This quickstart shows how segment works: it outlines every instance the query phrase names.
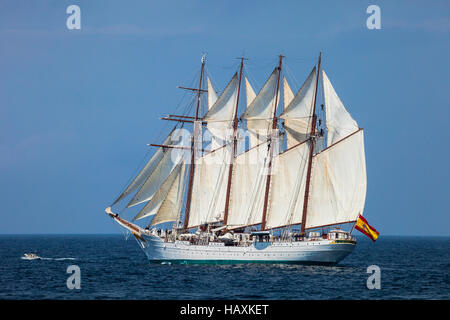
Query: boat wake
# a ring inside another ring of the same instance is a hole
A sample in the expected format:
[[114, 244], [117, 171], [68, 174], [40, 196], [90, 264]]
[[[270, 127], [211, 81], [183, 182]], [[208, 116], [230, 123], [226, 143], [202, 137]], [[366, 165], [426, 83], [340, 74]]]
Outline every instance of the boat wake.
[[76, 260], [76, 258], [67, 257], [61, 258], [51, 258], [41, 257], [32, 259], [25, 257], [21, 257], [21, 259], [26, 260], [50, 260], [57, 261], [72, 260]]

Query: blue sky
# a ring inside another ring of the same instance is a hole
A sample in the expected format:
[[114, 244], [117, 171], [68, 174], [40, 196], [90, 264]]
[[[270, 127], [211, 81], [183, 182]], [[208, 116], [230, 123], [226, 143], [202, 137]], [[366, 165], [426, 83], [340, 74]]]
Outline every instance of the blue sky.
[[[368, 182], [365, 216], [383, 235], [450, 235], [449, 182], [450, 67], [450, 5], [448, 1], [106, 1], [2, 1], [0, 5], [0, 192], [1, 214], [0, 233], [116, 233], [120, 230], [102, 211], [120, 192], [149, 149], [145, 144], [159, 142], [160, 132], [168, 124], [158, 118], [174, 111], [185, 93], [175, 87], [189, 84], [198, 71], [202, 52], [208, 52], [207, 68], [220, 90], [236, 70], [236, 57], [244, 54], [249, 58], [248, 71], [261, 86], [276, 63], [278, 54], [283, 53], [290, 70], [300, 85], [315, 63], [319, 51], [323, 51], [323, 65], [338, 94], [359, 125], [364, 128]], [[381, 30], [370, 30], [366, 28], [367, 8], [372, 3], [381, 8]], [[81, 7], [81, 30], [68, 30], [66, 8], [73, 3]]]

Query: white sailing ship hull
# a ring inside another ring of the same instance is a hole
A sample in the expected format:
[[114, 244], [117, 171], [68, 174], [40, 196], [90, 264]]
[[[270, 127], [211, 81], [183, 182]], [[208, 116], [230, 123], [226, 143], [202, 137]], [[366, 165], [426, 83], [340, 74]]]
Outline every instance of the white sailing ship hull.
[[143, 235], [138, 241], [150, 262], [159, 263], [167, 262], [185, 264], [202, 264], [259, 263], [279, 263], [302, 264], [335, 265], [352, 252], [356, 245], [356, 241], [346, 240], [317, 240], [285, 242], [254, 242], [247, 246], [226, 246], [222, 243], [211, 243], [203, 245], [191, 244], [187, 241], [164, 242], [161, 238], [155, 236]]

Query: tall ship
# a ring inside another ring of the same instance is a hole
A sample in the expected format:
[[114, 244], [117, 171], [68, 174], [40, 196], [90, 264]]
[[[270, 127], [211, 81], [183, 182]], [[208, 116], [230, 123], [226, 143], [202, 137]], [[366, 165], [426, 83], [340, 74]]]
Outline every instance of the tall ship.
[[150, 144], [155, 151], [138, 173], [105, 211], [110, 217], [134, 236], [150, 261], [160, 263], [209, 263], [218, 264], [241, 263], [287, 263], [335, 265], [353, 251], [357, 242], [352, 233], [363, 212], [366, 194], [366, 172], [363, 131], [343, 105], [321, 65], [321, 53], [317, 62], [296, 94], [291, 88], [284, 71], [284, 56], [280, 56], [269, 77], [257, 94], [247, 76], [246, 58], [241, 58], [233, 76], [221, 93], [216, 91], [205, 66], [206, 58], [202, 57], [199, 77], [194, 88], [180, 87], [192, 96], [191, 108], [182, 114], [164, 116], [162, 120], [175, 125], [165, 138]]

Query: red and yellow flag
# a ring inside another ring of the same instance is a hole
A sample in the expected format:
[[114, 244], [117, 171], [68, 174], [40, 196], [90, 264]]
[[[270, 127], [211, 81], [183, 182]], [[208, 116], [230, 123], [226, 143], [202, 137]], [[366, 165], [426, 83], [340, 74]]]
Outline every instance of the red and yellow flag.
[[365, 218], [362, 216], [360, 214], [356, 223], [355, 228], [356, 229], [361, 232], [367, 236], [373, 241], [375, 242], [379, 235], [379, 233], [376, 229], [369, 225], [369, 224]]

